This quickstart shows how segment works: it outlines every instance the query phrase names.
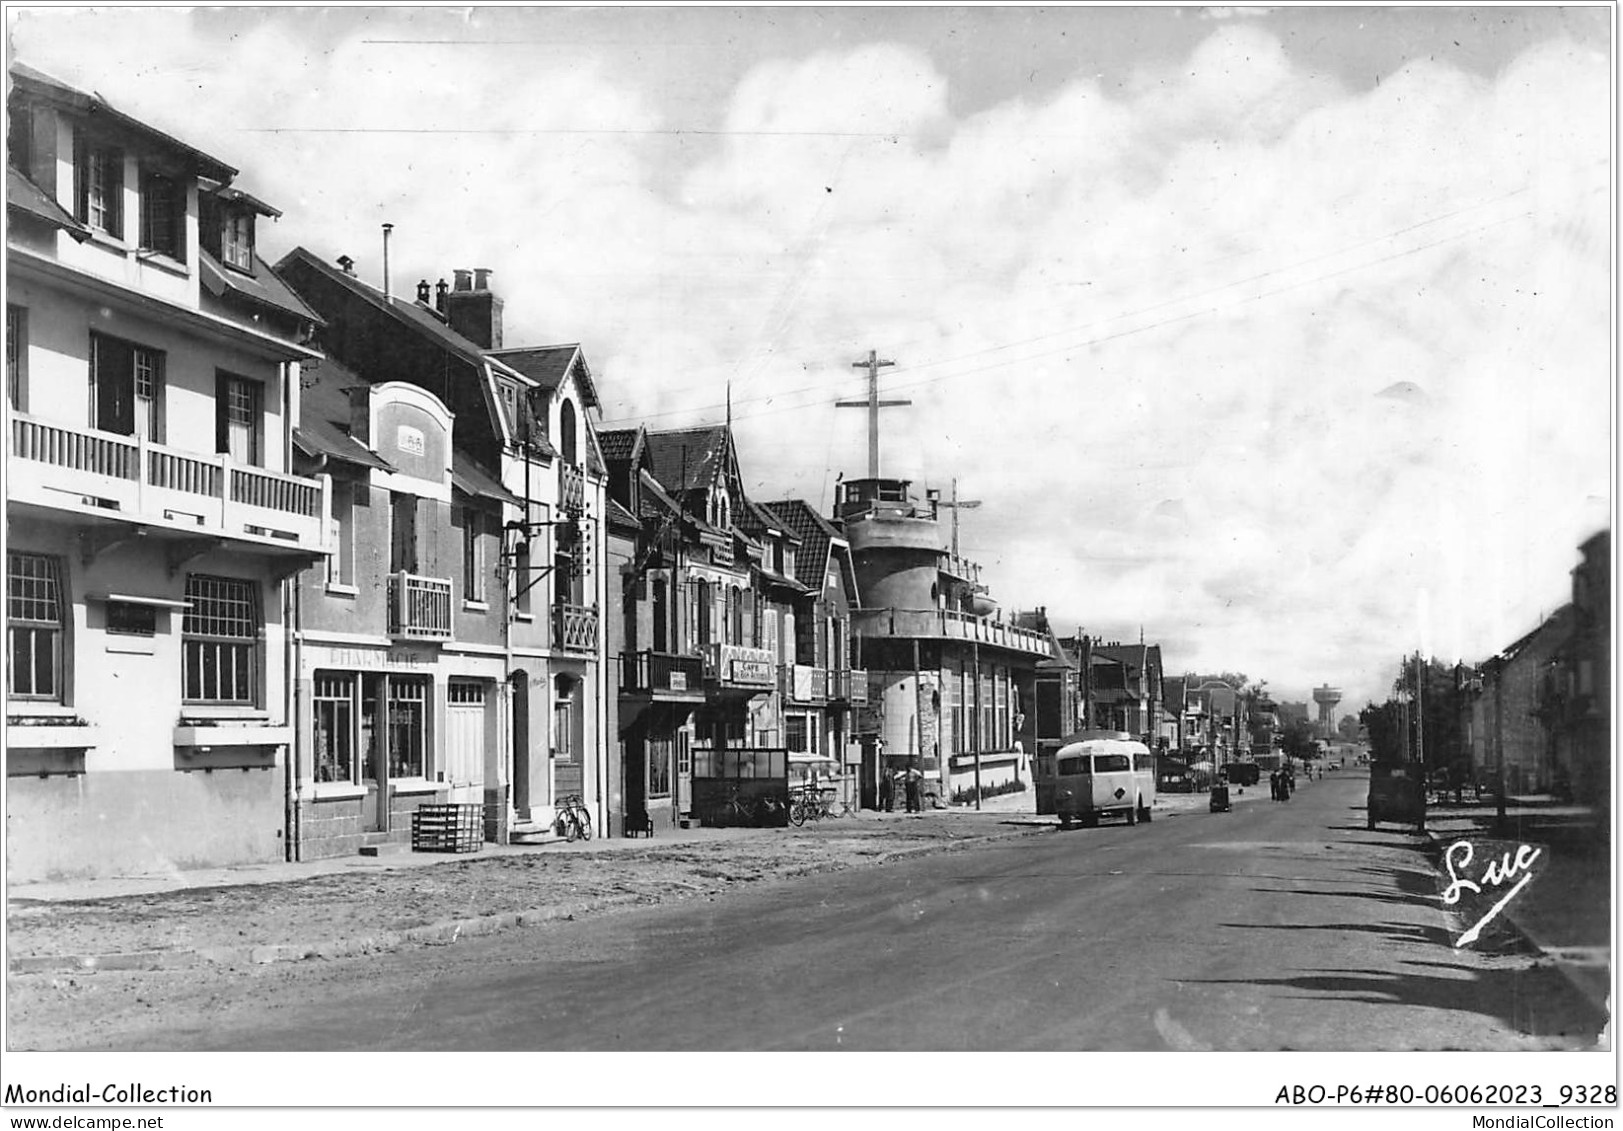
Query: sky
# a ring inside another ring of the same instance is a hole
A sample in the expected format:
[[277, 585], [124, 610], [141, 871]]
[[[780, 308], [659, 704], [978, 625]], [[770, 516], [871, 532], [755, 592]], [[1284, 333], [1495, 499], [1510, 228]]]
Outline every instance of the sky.
[[259, 238], [269, 260], [300, 244], [381, 284], [381, 224], [389, 222], [395, 293], [463, 268], [492, 268], [510, 345], [582, 342], [609, 426], [687, 427], [733, 418], [746, 485], [757, 499], [804, 497], [828, 511], [837, 478], [867, 475], [867, 414], [833, 405], [864, 396], [868, 350], [896, 364], [881, 370], [881, 396], [912, 401], [881, 414], [881, 473], [981, 505], [960, 510], [960, 542], [1005, 610], [1045, 607], [1057, 631], [1160, 643], [1167, 673], [1241, 671], [1290, 700], [1325, 682], [1342, 687], [1345, 708], [1384, 698], [1406, 651], [1480, 661], [1527, 632], [1567, 598], [1579, 542], [1611, 523], [1611, 8], [1089, 7], [30, 8], [8, 7], [10, 56], [84, 89], [241, 169], [237, 184], [284, 212]]

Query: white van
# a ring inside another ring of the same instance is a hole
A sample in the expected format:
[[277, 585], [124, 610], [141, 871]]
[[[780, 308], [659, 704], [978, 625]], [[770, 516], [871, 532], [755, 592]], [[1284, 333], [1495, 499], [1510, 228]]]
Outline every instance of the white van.
[[1155, 756], [1143, 742], [1118, 739], [1089, 739], [1062, 747], [1055, 755], [1055, 809], [1063, 828], [1075, 821], [1085, 826], [1095, 826], [1103, 815], [1122, 815], [1129, 825], [1150, 821], [1156, 793]]

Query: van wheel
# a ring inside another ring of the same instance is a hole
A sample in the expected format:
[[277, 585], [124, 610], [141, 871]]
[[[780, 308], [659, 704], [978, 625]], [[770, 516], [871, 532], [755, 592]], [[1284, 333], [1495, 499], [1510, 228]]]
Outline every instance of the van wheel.
[[1086, 828], [1094, 828], [1098, 826], [1098, 817], [1097, 813], [1092, 813], [1084, 815], [1080, 819], [1081, 825]]
[[1126, 811], [1126, 822], [1128, 826], [1135, 826], [1138, 822], [1138, 810], [1136, 806]]
[[1151, 807], [1146, 806], [1139, 810], [1139, 816], [1141, 821], [1149, 824], [1152, 820], [1152, 812]]

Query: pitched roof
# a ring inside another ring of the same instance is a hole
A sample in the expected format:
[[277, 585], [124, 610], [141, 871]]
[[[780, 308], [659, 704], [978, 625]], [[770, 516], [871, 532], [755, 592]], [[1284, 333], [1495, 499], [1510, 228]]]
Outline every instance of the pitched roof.
[[349, 433], [351, 411], [347, 389], [367, 385], [366, 381], [332, 358], [323, 358], [301, 366], [300, 416], [293, 434], [294, 443], [307, 454], [316, 457], [326, 457], [372, 469], [392, 471], [393, 467]]
[[254, 257], [255, 273], [251, 275], [227, 269], [217, 261], [211, 253], [204, 249], [199, 252], [200, 281], [209, 292], [218, 297], [230, 292], [245, 298], [251, 302], [276, 309], [319, 324], [324, 321], [290, 289], [256, 253]]
[[323, 260], [302, 246], [297, 246], [276, 264], [277, 273], [285, 272], [290, 262], [295, 260], [366, 301], [375, 309], [405, 326], [431, 338], [448, 352], [476, 368], [484, 365], [483, 351], [476, 344], [452, 330], [425, 306], [402, 299], [387, 301], [379, 289]]
[[464, 494], [522, 507], [525, 500], [506, 490], [492, 474], [477, 464], [471, 456], [459, 450], [453, 450], [452, 479], [453, 486]]
[[796, 575], [798, 580], [809, 588], [820, 592], [824, 585], [829, 549], [834, 540], [844, 537], [808, 503], [799, 499], [789, 499], [763, 504], [767, 509], [781, 518], [785, 525], [800, 541], [801, 547], [796, 556]]
[[540, 347], [523, 347], [486, 351], [550, 392], [556, 390], [574, 369], [581, 388], [583, 401], [590, 407], [598, 407], [599, 401], [584, 355], [578, 342]]
[[66, 231], [81, 243], [90, 237], [90, 230], [17, 169], [7, 166], [6, 202], [8, 209], [15, 209]]
[[726, 448], [727, 429], [724, 424], [690, 429], [647, 433], [646, 443], [655, 477], [666, 490], [673, 493], [706, 485], [713, 481], [719, 463]]
[[641, 522], [616, 500], [610, 497], [607, 501], [607, 509], [606, 518], [608, 526], [634, 530], [641, 527]]
[[235, 168], [142, 121], [117, 110], [99, 95], [81, 91], [20, 62], [14, 62], [9, 69], [15, 88], [55, 101], [83, 114], [106, 120], [140, 135], [149, 144], [182, 157], [202, 175], [226, 184], [239, 172]]
[[642, 428], [635, 428], [604, 431], [598, 433], [599, 441], [605, 460], [611, 463], [629, 462], [634, 456]]

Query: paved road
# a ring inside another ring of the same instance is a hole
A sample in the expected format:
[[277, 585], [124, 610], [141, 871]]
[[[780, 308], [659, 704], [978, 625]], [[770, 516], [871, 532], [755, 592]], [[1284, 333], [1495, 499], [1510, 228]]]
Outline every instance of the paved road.
[[287, 969], [271, 1012], [222, 1012], [205, 1027], [155, 1029], [145, 1047], [174, 1049], [815, 1050], [1497, 1049], [1590, 1047], [1596, 1022], [1560, 978], [1516, 953], [1487, 954], [1453, 948], [1456, 926], [1439, 906], [1434, 872], [1411, 834], [1363, 829], [1363, 776], [1335, 776], [1302, 786], [1291, 803], [1250, 802], [1227, 814], [1190, 813], [1142, 826], [1047, 832], [869, 870], [808, 877], [734, 895], [325, 966], [321, 972]]

